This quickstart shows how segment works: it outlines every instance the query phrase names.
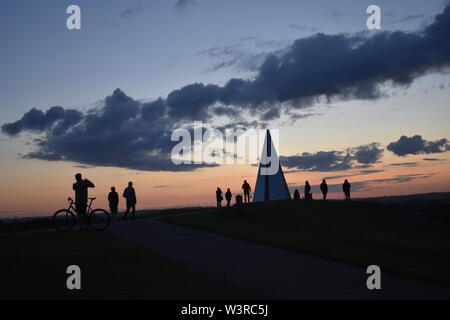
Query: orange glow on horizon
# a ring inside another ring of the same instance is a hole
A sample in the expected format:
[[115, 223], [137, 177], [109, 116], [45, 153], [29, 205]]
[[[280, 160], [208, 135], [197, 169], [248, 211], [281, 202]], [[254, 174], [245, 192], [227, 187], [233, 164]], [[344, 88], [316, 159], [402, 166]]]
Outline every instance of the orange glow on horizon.
[[[0, 209], [2, 216], [50, 215], [55, 211], [66, 206], [66, 198], [73, 195], [72, 185], [75, 173], [80, 172], [95, 184], [96, 188], [90, 190], [90, 196], [98, 198], [94, 206], [108, 209], [107, 196], [111, 186], [115, 186], [121, 198], [123, 189], [127, 186], [128, 181], [134, 181], [138, 199], [137, 210], [191, 206], [211, 206], [215, 204], [215, 189], [219, 186], [224, 191], [229, 187], [234, 194], [241, 193], [242, 182], [246, 179], [254, 189], [258, 167], [247, 165], [227, 165], [215, 168], [201, 169], [191, 172], [147, 172], [124, 169], [100, 167], [92, 168], [79, 168], [69, 163], [19, 160], [14, 163], [12, 168], [3, 174], [6, 181], [14, 181], [14, 183], [0, 185], [0, 191], [2, 198]], [[400, 162], [387, 158], [385, 164], [377, 164], [371, 169], [384, 171], [362, 175], [355, 175], [359, 170], [351, 170], [343, 172], [310, 172], [285, 173], [286, 180], [292, 191], [297, 187], [302, 194], [305, 180], [310, 181], [314, 198], [318, 200], [321, 196], [318, 187], [323, 177], [332, 176], [344, 176], [340, 178], [326, 180], [329, 185], [341, 184], [347, 176], [354, 187], [352, 194], [353, 198], [398, 195], [434, 192], [450, 192], [450, 173], [447, 156], [446, 161], [423, 162], [421, 156], [408, 157], [408, 162], [419, 161], [419, 166], [409, 167], [392, 167], [389, 163]], [[384, 182], [379, 180], [392, 179], [416, 175], [410, 181], [398, 182], [394, 180]], [[342, 199], [343, 197], [338, 185], [338, 193], [330, 190], [329, 198]], [[381, 181], [369, 182], [365, 188], [359, 190], [355, 187], [360, 183], [375, 180]], [[122, 198], [118, 210], [124, 210], [124, 202]], [[285, 168], [285, 172], [290, 170]]]

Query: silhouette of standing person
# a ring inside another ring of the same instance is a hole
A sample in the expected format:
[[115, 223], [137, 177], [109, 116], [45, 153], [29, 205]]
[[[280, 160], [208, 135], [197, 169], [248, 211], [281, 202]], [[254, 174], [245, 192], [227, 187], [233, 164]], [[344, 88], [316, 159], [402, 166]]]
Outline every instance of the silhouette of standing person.
[[87, 179], [82, 179], [82, 175], [79, 173], [75, 175], [76, 182], [73, 185], [73, 189], [75, 192], [75, 208], [77, 213], [80, 217], [80, 223], [82, 229], [83, 225], [86, 219], [86, 214], [88, 199], [88, 188], [95, 188], [95, 186], [92, 182]]
[[327, 195], [328, 191], [328, 186], [325, 179], [323, 179], [322, 184], [321, 182], [320, 188], [322, 192], [323, 196], [323, 200], [326, 200]]
[[311, 197], [310, 190], [311, 192], [311, 187], [308, 181], [306, 181], [305, 184], [304, 194], [305, 200], [309, 200]]
[[298, 190], [299, 189], [295, 189], [294, 194], [293, 196], [294, 200], [300, 200], [300, 194]]
[[117, 194], [115, 187], [111, 187], [111, 191], [108, 195], [108, 200], [111, 214], [117, 214], [118, 210], [119, 198], [118, 192]]
[[216, 191], [217, 208], [220, 208], [221, 207], [221, 203], [223, 199], [222, 192], [222, 190], [218, 187]]
[[351, 185], [348, 181], [347, 179], [346, 179], [343, 184], [343, 191], [345, 195], [346, 200], [349, 201], [351, 200], [350, 193]]
[[225, 194], [225, 198], [227, 202], [227, 207], [231, 206], [230, 205], [230, 202], [232, 198], [232, 194], [230, 190], [230, 188], [228, 188]]
[[247, 181], [248, 180], [244, 180], [244, 182], [242, 186], [242, 188], [244, 192], [244, 201], [245, 203], [250, 202], [250, 196], [251, 188]]
[[133, 187], [133, 183], [129, 181], [128, 186], [125, 190], [124, 189], [123, 196], [126, 200], [126, 211], [124, 215], [124, 220], [127, 220], [127, 216], [131, 209], [132, 213], [132, 220], [135, 220], [135, 207], [137, 202], [135, 190]]

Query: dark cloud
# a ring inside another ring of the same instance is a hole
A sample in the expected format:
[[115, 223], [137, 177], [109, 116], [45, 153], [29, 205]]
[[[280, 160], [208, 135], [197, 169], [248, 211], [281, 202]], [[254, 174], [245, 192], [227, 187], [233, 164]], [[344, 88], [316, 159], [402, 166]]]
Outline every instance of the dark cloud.
[[425, 158], [422, 160], [427, 161], [447, 161], [446, 159], [432, 158]]
[[73, 125], [77, 124], [81, 120], [82, 116], [81, 112], [71, 109], [65, 109], [59, 106], [49, 108], [45, 113], [42, 111], [34, 108], [24, 114], [21, 119], [15, 122], [2, 125], [2, 132], [13, 137], [23, 131], [30, 131], [40, 133], [46, 130], [51, 130], [56, 134], [62, 134]]
[[348, 149], [345, 151], [320, 151], [316, 153], [304, 153], [300, 155], [292, 156], [283, 156], [279, 158], [283, 166], [289, 168], [294, 168], [306, 171], [317, 171], [324, 172], [341, 171], [358, 168], [367, 168], [379, 161], [382, 155], [383, 151], [377, 143], [370, 144]]
[[379, 149], [379, 144], [377, 143], [372, 143], [372, 144], [361, 146], [358, 147], [353, 149], [354, 158], [360, 163], [363, 164], [372, 164], [378, 162], [378, 161], [381, 157], [383, 153], [383, 150]]
[[[426, 73], [446, 67], [450, 64], [450, 45], [447, 38], [450, 25], [450, 7], [446, 7], [443, 13], [436, 16], [435, 21], [423, 30], [414, 33], [398, 31], [394, 32], [378, 32], [374, 34], [336, 35], [319, 34], [298, 40], [284, 50], [279, 50], [274, 54], [266, 54], [253, 79], [231, 79], [224, 86], [196, 83], [188, 85], [169, 94], [166, 102], [169, 107], [169, 115], [178, 119], [185, 117], [198, 120], [206, 120], [217, 105], [231, 105], [237, 108], [255, 110], [263, 117], [272, 107], [280, 107], [289, 103], [290, 108], [302, 108], [315, 102], [320, 97], [325, 97], [329, 100], [350, 99], [375, 99], [381, 97], [380, 86], [388, 81], [393, 85], [407, 86], [416, 78]], [[211, 48], [206, 54], [214, 56], [220, 55], [234, 56], [242, 50], [237, 46]], [[266, 40], [255, 41], [263, 46], [267, 45]], [[184, 6], [186, 1], [179, 1], [177, 5]]]
[[158, 100], [151, 102], [142, 104], [141, 114], [143, 119], [148, 121], [152, 121], [156, 119], [159, 119], [165, 116], [166, 112], [166, 110], [165, 103], [163, 99], [159, 98]]
[[[298, 40], [280, 53], [269, 54], [251, 79], [232, 78], [223, 86], [195, 83], [171, 92], [167, 98], [144, 104], [129, 97], [119, 89], [104, 100], [104, 106], [82, 114], [78, 111], [54, 107], [44, 112], [33, 108], [19, 120], [2, 126], [2, 132], [13, 137], [26, 130], [44, 135], [41, 141], [35, 142], [36, 150], [25, 157], [52, 160], [69, 160], [88, 165], [99, 165], [123, 167], [146, 170], [190, 170], [195, 167], [172, 166], [168, 158], [171, 130], [187, 121], [198, 120], [206, 121], [227, 109], [217, 107], [229, 107], [235, 112], [226, 114], [231, 121], [238, 122], [232, 115], [239, 115], [240, 111], [267, 119], [275, 119], [277, 114], [274, 107], [287, 112], [308, 106], [320, 97], [331, 99], [375, 99], [381, 96], [379, 86], [388, 82], [392, 85], [408, 85], [416, 78], [428, 72], [441, 71], [450, 64], [450, 42], [447, 37], [450, 26], [450, 5], [442, 13], [436, 16], [434, 22], [424, 29], [416, 32], [377, 32], [372, 35], [359, 33], [354, 35], [331, 35], [319, 34]], [[367, 146], [363, 149], [344, 153], [335, 151], [301, 155], [296, 158], [286, 158], [287, 164], [307, 170], [345, 170], [357, 164], [359, 168], [367, 167], [379, 157], [378, 148]], [[442, 149], [441, 141], [426, 143], [426, 152], [431, 153]], [[192, 1], [177, 1], [176, 6], [182, 8]]]
[[442, 153], [448, 150], [449, 143], [447, 139], [442, 139], [434, 141], [430, 141], [424, 140], [421, 135], [416, 135], [411, 137], [403, 136], [400, 137], [399, 140], [391, 143], [387, 146], [387, 150], [388, 150], [399, 156], [422, 154]]
[[381, 169], [371, 169], [369, 170], [363, 170], [359, 172], [360, 175], [364, 175], [383, 172], [385, 171]]
[[[198, 83], [191, 84], [170, 93], [166, 102], [170, 116], [179, 119], [186, 117], [191, 119], [206, 120], [217, 105], [231, 105], [240, 109], [258, 110], [261, 116], [274, 107], [288, 106], [292, 108], [303, 108], [323, 97], [329, 100], [350, 99], [375, 99], [381, 97], [380, 86], [388, 82], [392, 85], [405, 86], [411, 84], [414, 79], [428, 72], [441, 71], [450, 65], [450, 43], [447, 38], [450, 27], [450, 5], [442, 13], [437, 15], [432, 23], [424, 29], [416, 32], [387, 32], [327, 35], [321, 33], [298, 40], [284, 50], [267, 55], [259, 67], [254, 78], [248, 79], [233, 78], [223, 86]], [[18, 125], [10, 124], [9, 132], [20, 131]], [[186, 1], [177, 1], [177, 6], [186, 6]]]
[[169, 116], [178, 119], [204, 120], [208, 118], [208, 108], [219, 99], [221, 92], [220, 86], [212, 85], [205, 85], [200, 83], [196, 83], [184, 87], [178, 90], [173, 91], [168, 95], [166, 103], [167, 103], [169, 110]]
[[341, 179], [341, 178], [345, 179], [349, 177], [356, 176], [366, 175], [371, 174], [383, 172], [385, 171], [381, 169], [371, 169], [369, 170], [362, 170], [358, 172], [351, 174], [343, 175], [331, 176], [327, 176], [322, 179], [324, 179], [328, 180], [337, 179]]
[[330, 171], [338, 171], [347, 170], [353, 167], [351, 165], [351, 160], [349, 156], [341, 152], [335, 151], [320, 151], [314, 154], [310, 153], [304, 153], [300, 155], [294, 156], [284, 156], [280, 157], [281, 164], [288, 168], [297, 168], [306, 171], [319, 171], [323, 172]]
[[330, 100], [349, 99], [376, 99], [383, 95], [379, 87], [388, 82], [394, 86], [406, 86], [412, 83], [414, 79], [422, 75], [448, 67], [450, 63], [450, 45], [447, 39], [450, 26], [450, 7], [447, 7], [442, 14], [437, 15], [434, 22], [424, 29], [415, 33], [398, 31], [394, 32], [378, 32], [374, 34], [336, 35], [319, 34], [298, 40], [280, 54], [269, 54], [259, 68], [256, 76], [252, 79], [232, 79], [223, 87], [216, 87], [214, 99], [208, 91], [204, 92], [210, 104], [218, 103], [235, 105], [243, 108], [262, 109], [287, 102], [294, 102], [298, 99], [325, 97]]
[[166, 116], [167, 110], [165, 102], [161, 99], [148, 103], [142, 103], [129, 97], [118, 88], [113, 94], [105, 98], [101, 107], [89, 110], [85, 113], [59, 107], [52, 107], [45, 113], [36, 109], [32, 109], [16, 122], [2, 126], [2, 131], [12, 137], [23, 131], [36, 132], [44, 136], [33, 141], [36, 150], [22, 156], [28, 159], [38, 159], [50, 161], [72, 161], [84, 166], [108, 166], [153, 171], [189, 171], [204, 166], [215, 166], [213, 165], [178, 165], [173, 164], [170, 157], [172, 148], [177, 142], [171, 142], [170, 137], [172, 130], [179, 127], [180, 123]]
[[391, 166], [395, 166], [399, 167], [403, 166], [408, 167], [414, 167], [418, 165], [420, 163], [416, 162], [404, 162], [400, 163], [395, 163], [388, 165]]
[[426, 179], [431, 177], [435, 174], [431, 173], [429, 174], [414, 174], [402, 175], [398, 175], [392, 178], [378, 179], [371, 180], [359, 182], [360, 183], [356, 183], [356, 186], [361, 189], [366, 189], [370, 187], [373, 188], [375, 184], [390, 183], [405, 183], [413, 181], [418, 180]]

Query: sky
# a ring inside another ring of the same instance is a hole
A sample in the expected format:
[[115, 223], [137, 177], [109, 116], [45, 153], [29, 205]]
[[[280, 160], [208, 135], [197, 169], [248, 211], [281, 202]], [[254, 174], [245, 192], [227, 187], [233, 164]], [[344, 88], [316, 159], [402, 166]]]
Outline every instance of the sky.
[[[29, 1], [17, 0], [0, 2], [0, 149], [0, 163], [4, 183], [0, 187], [0, 217], [46, 215], [66, 205], [65, 199], [73, 194], [74, 174], [80, 172], [96, 184], [90, 195], [98, 197], [97, 206], [107, 207], [107, 194], [111, 185], [121, 190], [132, 180], [135, 185], [140, 209], [213, 204], [217, 186], [238, 193], [245, 178], [254, 186], [258, 168], [249, 164], [233, 165], [174, 165], [169, 157], [175, 142], [170, 141], [171, 132], [179, 128], [188, 128], [196, 120], [210, 127], [280, 129], [279, 153], [290, 191], [301, 187], [308, 179], [317, 198], [321, 179], [327, 178], [332, 198], [342, 199], [341, 184], [345, 178], [351, 180], [354, 197], [362, 197], [450, 191], [449, 149], [450, 51], [450, 10], [448, 1], [390, 1], [212, 0], [177, 0], [126, 1], [120, 0]], [[81, 30], [68, 30], [66, 8], [74, 3], [81, 8]], [[366, 8], [375, 3], [381, 8], [381, 30], [368, 30]]]

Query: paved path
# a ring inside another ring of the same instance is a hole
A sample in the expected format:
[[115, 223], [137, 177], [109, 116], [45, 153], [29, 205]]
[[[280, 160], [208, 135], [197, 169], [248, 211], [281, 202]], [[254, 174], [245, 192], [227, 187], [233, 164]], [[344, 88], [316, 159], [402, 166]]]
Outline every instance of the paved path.
[[442, 287], [389, 275], [382, 273], [382, 290], [377, 292], [369, 291], [366, 287], [367, 276], [365, 269], [309, 255], [257, 244], [208, 232], [171, 225], [156, 219], [144, 219], [136, 221], [113, 223], [109, 232], [129, 240], [181, 263], [199, 272], [240, 288], [255, 298], [268, 299], [437, 299], [450, 299], [450, 287]]

